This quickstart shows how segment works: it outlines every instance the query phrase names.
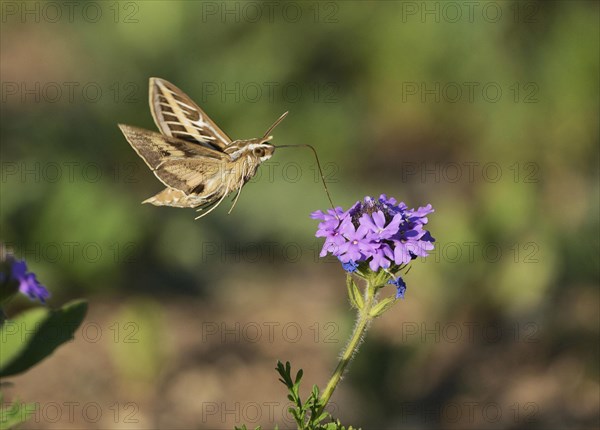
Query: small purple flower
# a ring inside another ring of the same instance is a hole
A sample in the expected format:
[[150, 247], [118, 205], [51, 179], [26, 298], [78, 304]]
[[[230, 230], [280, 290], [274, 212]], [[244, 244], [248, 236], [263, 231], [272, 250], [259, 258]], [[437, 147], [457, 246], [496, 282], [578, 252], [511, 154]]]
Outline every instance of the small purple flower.
[[358, 266], [354, 261], [349, 261], [345, 263], [342, 263], [342, 266], [345, 271], [349, 273], [353, 273], [354, 272], [357, 270]]
[[366, 213], [361, 216], [360, 221], [361, 225], [368, 227], [371, 232], [375, 234], [378, 239], [388, 239], [398, 232], [399, 226], [402, 219], [401, 214], [395, 214], [386, 227], [386, 218], [383, 211], [379, 210], [370, 214]]
[[340, 220], [343, 216], [344, 212], [339, 206], [335, 210], [329, 209], [326, 213], [319, 210], [312, 213], [310, 218], [322, 220], [317, 230], [316, 237], [325, 237], [325, 241], [322, 249], [319, 256], [323, 257], [330, 253], [334, 255], [338, 255], [338, 248], [347, 240], [341, 235], [340, 228]]
[[401, 241], [395, 241], [394, 253], [393, 258], [394, 258], [394, 262], [398, 265], [408, 264], [413, 258], [412, 257], [413, 255], [410, 250], [410, 245]]
[[406, 290], [406, 285], [404, 281], [401, 277], [396, 278], [398, 279], [392, 279], [388, 281], [388, 284], [391, 284], [397, 287], [396, 297], [397, 300], [399, 298], [404, 299], [405, 294]]
[[1, 279], [8, 282], [15, 281], [19, 283], [19, 291], [23, 294], [27, 296], [32, 300], [38, 300], [43, 303], [50, 297], [50, 293], [37, 279], [35, 274], [27, 271], [27, 267], [25, 261], [21, 260], [17, 260], [11, 255], [7, 255], [6, 261], [10, 267], [9, 269], [10, 274], [3, 273]]
[[391, 263], [389, 259], [386, 256], [387, 244], [373, 251], [369, 265], [370, 269], [375, 272], [380, 268], [387, 269], [390, 267]]
[[341, 262], [358, 261], [371, 251], [372, 246], [364, 240], [369, 231], [367, 227], [362, 225], [360, 225], [357, 229], [352, 222], [344, 221], [342, 227], [341, 226], [343, 235], [346, 241], [339, 246], [339, 257]]

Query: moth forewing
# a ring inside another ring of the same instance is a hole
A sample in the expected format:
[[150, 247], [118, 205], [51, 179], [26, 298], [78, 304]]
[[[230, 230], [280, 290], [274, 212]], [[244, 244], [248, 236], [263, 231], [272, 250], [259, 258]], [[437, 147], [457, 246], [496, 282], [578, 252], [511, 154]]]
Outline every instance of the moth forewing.
[[149, 85], [149, 100], [151, 112], [156, 125], [163, 134], [180, 138], [221, 150], [227, 147], [232, 141], [227, 134], [222, 131], [194, 101], [176, 86], [165, 80], [158, 78], [150, 78]]

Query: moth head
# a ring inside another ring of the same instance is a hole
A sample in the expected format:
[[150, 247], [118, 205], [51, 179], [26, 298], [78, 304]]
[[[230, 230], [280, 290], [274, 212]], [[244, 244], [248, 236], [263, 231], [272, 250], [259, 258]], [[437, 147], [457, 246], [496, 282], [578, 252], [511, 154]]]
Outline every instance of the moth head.
[[262, 162], [266, 161], [272, 156], [275, 149], [275, 146], [269, 143], [268, 142], [273, 138], [270, 136], [265, 139], [260, 139], [262, 140], [258, 143], [249, 144], [248, 149], [252, 155], [258, 159]]

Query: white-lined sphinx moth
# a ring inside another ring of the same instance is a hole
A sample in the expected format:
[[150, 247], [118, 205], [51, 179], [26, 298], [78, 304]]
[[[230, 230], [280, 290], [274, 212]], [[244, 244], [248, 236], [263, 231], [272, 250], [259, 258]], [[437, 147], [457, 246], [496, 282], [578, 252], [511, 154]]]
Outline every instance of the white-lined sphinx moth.
[[187, 95], [174, 85], [160, 78], [150, 78], [149, 102], [152, 115], [160, 133], [127, 125], [119, 124], [121, 130], [135, 151], [146, 163], [160, 181], [166, 186], [164, 190], [143, 202], [159, 206], [168, 206], [184, 208], [195, 208], [203, 212], [197, 219], [208, 214], [218, 206], [229, 193], [237, 192], [229, 213], [235, 205], [244, 184], [254, 176], [260, 164], [271, 157], [276, 147], [270, 143], [272, 137], [268, 134], [287, 116], [287, 111], [269, 128], [263, 137], [246, 140], [232, 140]]

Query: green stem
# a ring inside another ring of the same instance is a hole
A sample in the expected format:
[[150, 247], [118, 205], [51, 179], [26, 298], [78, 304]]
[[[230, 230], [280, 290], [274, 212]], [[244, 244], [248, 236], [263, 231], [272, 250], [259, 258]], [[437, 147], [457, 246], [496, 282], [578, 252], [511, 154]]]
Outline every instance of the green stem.
[[370, 311], [376, 303], [375, 296], [375, 283], [368, 279], [365, 291], [365, 299], [363, 308], [359, 310], [358, 319], [348, 343], [343, 351], [337, 366], [334, 372], [321, 396], [320, 401], [322, 405], [318, 415], [322, 413], [330, 399], [334, 391], [342, 377], [347, 366], [350, 362], [357, 351], [362, 338], [366, 332], [373, 317], [370, 316]]

